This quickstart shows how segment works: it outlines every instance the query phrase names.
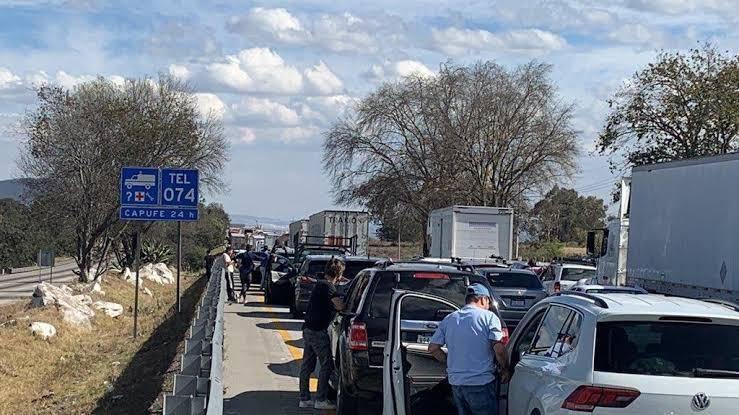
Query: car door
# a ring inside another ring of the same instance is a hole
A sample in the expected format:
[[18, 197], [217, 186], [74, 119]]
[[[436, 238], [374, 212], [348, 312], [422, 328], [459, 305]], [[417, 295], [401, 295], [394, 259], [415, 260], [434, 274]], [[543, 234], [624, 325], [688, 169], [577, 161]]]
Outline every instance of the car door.
[[556, 406], [561, 404], [557, 396], [553, 396], [553, 391], [567, 389], [563, 374], [567, 368], [567, 364], [562, 357], [568, 354], [573, 350], [573, 345], [565, 346], [563, 339], [574, 330], [578, 332], [581, 322], [581, 316], [570, 308], [560, 305], [549, 305], [529, 345], [526, 340], [532, 336], [530, 330], [521, 337], [521, 341], [512, 353], [520, 357], [514, 368], [508, 391], [508, 415], [529, 415], [535, 407], [542, 413], [546, 404], [546, 399], [554, 400]]
[[429, 390], [430, 381], [446, 378], [446, 367], [428, 353], [428, 339], [438, 327], [438, 323], [430, 322], [431, 316], [424, 315], [431, 309], [439, 322], [448, 314], [459, 309], [456, 305], [444, 299], [430, 295], [407, 291], [395, 290], [392, 296], [388, 329], [388, 339], [385, 343], [383, 369], [383, 415], [412, 415], [411, 401], [413, 396]]
[[362, 297], [371, 277], [370, 272], [361, 272], [352, 280], [347, 290], [344, 300], [346, 307], [344, 311], [337, 313], [329, 329], [329, 333], [333, 355], [336, 360], [339, 356], [339, 352], [340, 338], [345, 335], [344, 331], [349, 325], [348, 323], [357, 313]]

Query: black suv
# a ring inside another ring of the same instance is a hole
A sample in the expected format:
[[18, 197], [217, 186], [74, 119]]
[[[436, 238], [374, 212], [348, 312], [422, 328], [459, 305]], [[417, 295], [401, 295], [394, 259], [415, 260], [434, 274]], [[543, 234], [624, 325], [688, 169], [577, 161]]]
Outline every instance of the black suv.
[[[345, 299], [347, 310], [336, 315], [328, 329], [337, 373], [337, 384], [333, 385], [337, 392], [337, 415], [353, 415], [361, 408], [372, 406], [372, 402], [382, 402], [383, 379], [382, 374], [384, 344], [388, 337], [389, 314], [392, 293], [396, 289], [432, 294], [460, 306], [464, 305], [468, 284], [480, 283], [491, 289], [486, 277], [473, 273], [461, 266], [416, 262], [386, 263], [360, 272], [349, 285]], [[422, 301], [405, 311], [419, 317], [413, 318], [433, 331], [440, 320], [453, 310], [425, 309]], [[419, 343], [429, 343], [430, 336], [420, 336], [412, 341]], [[501, 318], [506, 339], [509, 334]], [[429, 316], [433, 316], [433, 321], [427, 321]], [[498, 310], [492, 310], [499, 316]]]

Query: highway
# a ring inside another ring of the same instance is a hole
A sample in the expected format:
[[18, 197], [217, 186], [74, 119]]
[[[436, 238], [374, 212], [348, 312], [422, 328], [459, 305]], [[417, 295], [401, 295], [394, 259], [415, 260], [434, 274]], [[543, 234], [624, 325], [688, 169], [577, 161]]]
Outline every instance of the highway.
[[[298, 409], [298, 377], [303, 345], [301, 334], [302, 321], [291, 319], [287, 307], [264, 305], [262, 294], [254, 291], [249, 293], [246, 304], [233, 303], [225, 305], [224, 413], [229, 415], [244, 414], [274, 415], [317, 414], [315, 409]], [[317, 379], [311, 379], [311, 390], [316, 391]]]
[[[35, 286], [42, 281], [48, 282], [50, 277], [48, 268], [44, 268], [40, 271], [36, 270], [19, 273], [0, 275], [0, 305], [9, 303], [23, 299], [30, 299]], [[68, 259], [57, 261], [58, 266], [53, 268], [53, 282], [56, 284], [74, 282], [77, 278], [73, 271], [77, 266], [74, 260]]]

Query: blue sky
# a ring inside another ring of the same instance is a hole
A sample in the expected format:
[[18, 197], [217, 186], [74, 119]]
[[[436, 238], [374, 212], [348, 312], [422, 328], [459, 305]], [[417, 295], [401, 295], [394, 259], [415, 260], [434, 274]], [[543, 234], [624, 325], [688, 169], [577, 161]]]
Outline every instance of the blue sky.
[[592, 155], [593, 145], [607, 109], [606, 100], [637, 70], [647, 64], [659, 49], [684, 50], [706, 39], [729, 51], [737, 51], [739, 11], [734, 0], [513, 0], [328, 2], [313, 0], [259, 1], [217, 1], [159, 0], [128, 2], [97, 0], [0, 0], [0, 180], [17, 176], [16, 159], [19, 139], [14, 126], [33, 100], [32, 88], [42, 82], [56, 82], [70, 88], [98, 74], [116, 80], [168, 72], [191, 82], [196, 89], [201, 111], [211, 111], [221, 117], [232, 145], [231, 160], [224, 168], [230, 190], [210, 198], [223, 203], [229, 212], [290, 219], [333, 206], [328, 182], [321, 172], [321, 134], [358, 99], [382, 82], [413, 73], [432, 75], [441, 62], [451, 59], [459, 63], [491, 59], [510, 67], [534, 58], [553, 64], [552, 79], [558, 84], [562, 98], [576, 104], [576, 120], [582, 151], [579, 174], [568, 184], [586, 193], [606, 197], [616, 177], [609, 172], [606, 159]]

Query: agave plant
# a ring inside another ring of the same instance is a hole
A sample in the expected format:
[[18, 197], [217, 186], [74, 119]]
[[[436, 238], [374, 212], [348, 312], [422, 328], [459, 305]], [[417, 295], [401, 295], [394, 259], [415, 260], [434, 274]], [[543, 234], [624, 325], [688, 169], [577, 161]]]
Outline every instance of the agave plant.
[[167, 264], [173, 259], [173, 252], [171, 247], [160, 241], [151, 241], [145, 240], [141, 247], [141, 259], [142, 263], [158, 263], [162, 262]]

